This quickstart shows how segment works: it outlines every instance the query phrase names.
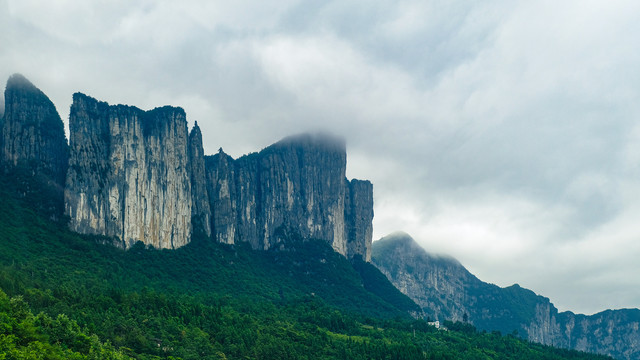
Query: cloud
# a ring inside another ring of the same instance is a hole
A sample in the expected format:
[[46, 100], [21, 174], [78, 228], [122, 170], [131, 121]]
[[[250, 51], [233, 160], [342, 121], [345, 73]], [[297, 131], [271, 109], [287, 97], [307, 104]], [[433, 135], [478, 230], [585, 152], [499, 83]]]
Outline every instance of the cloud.
[[639, 252], [633, 214], [637, 214], [640, 172], [639, 117], [640, 52], [636, 45], [638, 3], [630, 1], [603, 2], [515, 2], [499, 0], [475, 3], [460, 1], [281, 1], [266, 3], [251, 1], [89, 1], [37, 2], [33, 0], [0, 0], [0, 75], [1, 79], [20, 71], [52, 98], [63, 119], [67, 119], [72, 92], [79, 91], [111, 103], [126, 103], [146, 109], [167, 104], [185, 107], [190, 124], [197, 120], [203, 132], [206, 153], [213, 153], [220, 147], [235, 157], [260, 149], [288, 134], [324, 129], [347, 138], [349, 175], [374, 181], [376, 238], [395, 230], [406, 230], [431, 251], [452, 254], [481, 278], [504, 286], [517, 282], [547, 296], [564, 309], [591, 312], [608, 307], [640, 306], [640, 297], [627, 290], [640, 284], [632, 275], [640, 270], [633, 260]]

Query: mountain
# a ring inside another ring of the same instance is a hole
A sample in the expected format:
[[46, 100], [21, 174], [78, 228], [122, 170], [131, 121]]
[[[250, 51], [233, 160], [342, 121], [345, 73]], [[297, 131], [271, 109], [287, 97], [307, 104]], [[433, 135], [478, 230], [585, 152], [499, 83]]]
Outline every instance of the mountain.
[[230, 244], [246, 242], [256, 249], [267, 249], [282, 245], [282, 239], [294, 237], [322, 239], [327, 242], [339, 253], [349, 258], [357, 256], [369, 261], [372, 236], [373, 192], [371, 182], [346, 179], [346, 151], [344, 141], [325, 135], [301, 135], [284, 139], [260, 151], [235, 160], [222, 152], [212, 156], [204, 156], [201, 133], [197, 123], [188, 134], [186, 115], [182, 109], [168, 106], [148, 111], [125, 105], [113, 106], [77, 92], [73, 97], [69, 120], [70, 140], [70, 156], [65, 191], [65, 210], [70, 219], [70, 229], [80, 233], [109, 236], [120, 247], [129, 248], [139, 241], [157, 248], [175, 249], [190, 243], [194, 224], [218, 242]]
[[174, 250], [157, 250], [139, 242], [127, 250], [103, 244], [103, 238], [71, 232], [65, 224], [39, 215], [16, 190], [12, 177], [1, 175], [0, 180], [0, 268], [0, 358], [39, 359], [401, 359], [570, 359], [603, 360], [607, 357], [532, 344], [512, 336], [476, 332], [471, 326], [449, 323], [450, 331], [439, 331], [425, 321], [412, 319], [407, 313], [416, 311], [416, 305], [392, 286], [374, 266], [357, 257], [350, 260], [337, 253], [325, 240], [291, 240], [288, 247], [256, 251], [248, 243], [226, 244], [211, 241], [201, 233], [194, 233], [191, 243]]
[[205, 157], [208, 185], [214, 222], [212, 226], [216, 240], [223, 243], [248, 242], [255, 249], [267, 249], [280, 245], [284, 238], [294, 237], [323, 239], [330, 243], [335, 251], [350, 258], [358, 255], [369, 261], [372, 235], [373, 203], [373, 191], [370, 181], [346, 180], [346, 152], [344, 141], [324, 135], [309, 135], [305, 134], [284, 139], [260, 151], [234, 160], [220, 149], [218, 154]]
[[145, 112], [135, 107], [122, 105], [112, 106], [76, 92], [73, 97], [69, 120], [70, 144], [70, 156], [65, 191], [65, 210], [70, 219], [69, 226], [75, 232], [113, 237], [117, 245], [128, 248], [140, 241], [158, 248], [177, 248], [191, 242], [192, 197], [186, 114], [183, 109], [167, 106]]
[[479, 333], [467, 323], [445, 323], [450, 331], [441, 331], [417, 318], [423, 310], [393, 286], [370, 262], [374, 190], [370, 182], [345, 179], [346, 153], [344, 141], [325, 135], [301, 135], [287, 138], [256, 153], [233, 159], [221, 151], [210, 158], [204, 155], [200, 130], [196, 123], [189, 134], [185, 111], [171, 105], [147, 111], [124, 105], [113, 106], [79, 93], [74, 94], [69, 120], [70, 140], [67, 146], [58, 113], [44, 94], [20, 75], [14, 75], [6, 86], [7, 110], [2, 120], [2, 147], [5, 155], [0, 162], [0, 358], [95, 359], [211, 359], [242, 358], [265, 359], [450, 359], [454, 358], [549, 359], [602, 359], [606, 357], [530, 344], [513, 336]]
[[505, 288], [483, 282], [466, 270], [459, 262], [452, 258], [429, 254], [406, 233], [394, 233], [373, 243], [372, 263], [379, 268], [396, 287], [422, 307], [429, 316], [435, 319], [469, 322], [480, 329], [505, 333], [516, 333], [527, 340], [550, 345], [610, 355], [619, 359], [640, 359], [640, 309], [609, 310], [589, 316], [567, 312], [558, 312], [549, 299], [538, 295], [516, 284]]
[[63, 211], [63, 192], [69, 157], [63, 123], [53, 104], [45, 94], [20, 74], [14, 74], [8, 79], [4, 93], [5, 109], [3, 118], [0, 122], [0, 167], [5, 174], [11, 173], [23, 197], [38, 205], [39, 211], [53, 218], [61, 218]]

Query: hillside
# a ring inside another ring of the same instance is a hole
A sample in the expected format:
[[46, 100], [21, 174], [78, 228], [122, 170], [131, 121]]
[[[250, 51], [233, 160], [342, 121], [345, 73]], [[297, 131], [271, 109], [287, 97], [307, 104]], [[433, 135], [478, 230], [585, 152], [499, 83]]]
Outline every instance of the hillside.
[[99, 243], [105, 239], [70, 233], [64, 225], [44, 218], [23, 204], [23, 198], [10, 190], [14, 185], [10, 179], [3, 178], [0, 184], [0, 286], [0, 354], [16, 357], [37, 358], [35, 354], [48, 354], [49, 358], [97, 358], [114, 359], [131, 357], [139, 359], [175, 358], [192, 359], [333, 359], [464, 359], [500, 358], [505, 359], [605, 359], [597, 356], [529, 344], [513, 337], [478, 333], [468, 326], [449, 324], [461, 331], [438, 331], [424, 322], [410, 318], [407, 311], [415, 311], [415, 305], [393, 289], [372, 266], [356, 259], [354, 265], [321, 241], [299, 241], [287, 251], [255, 251], [246, 246], [231, 246], [210, 241], [196, 235], [197, 241], [176, 250], [152, 250], [138, 244], [128, 251]]
[[388, 278], [395, 286], [425, 309], [426, 315], [442, 320], [466, 321], [485, 331], [500, 331], [507, 334], [516, 334], [531, 341], [562, 347], [606, 354], [622, 359], [636, 359], [640, 357], [640, 333], [637, 328], [640, 321], [640, 309], [610, 310], [590, 316], [558, 311], [548, 299], [516, 284], [505, 288], [483, 282], [468, 271], [456, 259], [429, 254], [406, 233], [395, 233], [373, 243], [372, 261]]

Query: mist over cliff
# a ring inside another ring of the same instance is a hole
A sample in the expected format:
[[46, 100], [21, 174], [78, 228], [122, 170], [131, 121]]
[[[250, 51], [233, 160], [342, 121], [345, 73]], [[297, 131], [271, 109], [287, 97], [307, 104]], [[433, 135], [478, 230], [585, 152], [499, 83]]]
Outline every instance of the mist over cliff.
[[260, 151], [234, 160], [220, 149], [218, 154], [206, 157], [206, 166], [213, 219], [214, 236], [218, 241], [230, 243], [237, 241], [249, 242], [255, 249], [267, 249], [277, 245], [291, 236], [316, 238], [328, 240], [335, 251], [348, 257], [359, 255], [364, 259], [369, 260], [372, 234], [373, 198], [371, 182], [345, 179], [346, 155], [344, 141], [320, 134], [310, 135], [306, 134], [287, 138]]
[[8, 172], [30, 167], [34, 173], [43, 173], [54, 181], [60, 193], [56, 202], [68, 218], [70, 228], [79, 233], [107, 236], [116, 245], [127, 249], [139, 241], [156, 248], [174, 249], [189, 244], [193, 231], [200, 231], [219, 242], [230, 244], [247, 242], [255, 249], [268, 249], [276, 246], [285, 247], [288, 239], [320, 239], [330, 244], [335, 251], [350, 258], [357, 255], [369, 261], [372, 235], [373, 203], [372, 184], [367, 181], [346, 179], [346, 148], [343, 140], [326, 134], [302, 135], [286, 138], [260, 151], [235, 160], [222, 152], [212, 156], [205, 156], [202, 144], [203, 135], [196, 122], [189, 133], [186, 113], [182, 108], [167, 106], [145, 111], [133, 106], [108, 104], [81, 93], [74, 94], [69, 119], [69, 141], [67, 145], [61, 120], [50, 100], [20, 74], [9, 78], [5, 92], [7, 115], [3, 117], [2, 158]]
[[20, 74], [14, 74], [8, 79], [4, 93], [5, 111], [0, 121], [0, 168], [7, 174], [11, 174], [24, 197], [36, 204], [37, 209], [52, 218], [61, 218], [63, 211], [62, 200], [69, 155], [63, 123], [54, 105], [46, 95]]
[[69, 144], [65, 137], [63, 124], [51, 100], [20, 74], [9, 78], [5, 92], [5, 113], [0, 120], [0, 167], [4, 173], [14, 175], [21, 195], [50, 218], [67, 221], [70, 229], [78, 233], [104, 236], [116, 246], [129, 250], [138, 242], [159, 249], [176, 249], [189, 244], [196, 233], [216, 242], [228, 244], [245, 243], [258, 250], [287, 249], [291, 240], [317, 239], [329, 244], [334, 251], [355, 261], [374, 261], [396, 286], [432, 315], [442, 319], [462, 320], [466, 318], [485, 329], [521, 329], [532, 341], [593, 351], [629, 351], [636, 355], [638, 327], [637, 312], [614, 312], [613, 316], [589, 317], [558, 312], [548, 300], [516, 286], [502, 289], [482, 283], [454, 260], [425, 255], [408, 240], [391, 259], [398, 262], [391, 267], [377, 258], [372, 244], [373, 186], [368, 180], [346, 179], [346, 147], [343, 140], [326, 134], [304, 134], [286, 138], [257, 152], [234, 159], [221, 149], [214, 155], [204, 155], [202, 131], [196, 122], [189, 132], [186, 112], [181, 107], [165, 106], [146, 111], [133, 106], [108, 104], [81, 93], [74, 94], [69, 119]]
[[590, 316], [568, 312], [559, 312], [550, 300], [516, 284], [505, 288], [481, 281], [455, 259], [428, 253], [407, 233], [394, 233], [373, 243], [372, 263], [378, 267], [396, 287], [422, 307], [427, 314], [434, 319], [468, 322], [480, 329], [488, 331], [498, 330], [506, 334], [514, 333], [530, 341], [554, 346], [610, 355], [620, 359], [636, 360], [640, 355], [640, 309], [607, 310]]

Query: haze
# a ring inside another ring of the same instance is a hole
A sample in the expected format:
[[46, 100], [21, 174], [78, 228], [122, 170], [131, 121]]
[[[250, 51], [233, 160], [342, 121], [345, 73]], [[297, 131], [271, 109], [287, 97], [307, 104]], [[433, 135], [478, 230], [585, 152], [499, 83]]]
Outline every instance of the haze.
[[638, 43], [640, 3], [632, 1], [482, 1], [231, 1], [71, 1], [0, 0], [0, 79], [5, 82], [11, 73], [21, 72], [50, 97], [66, 122], [73, 92], [79, 91], [113, 104], [124, 103], [148, 109], [167, 104], [184, 107], [190, 124], [197, 120], [203, 132], [206, 153], [212, 154], [220, 147], [235, 157], [260, 149], [290, 134], [321, 130], [345, 137], [348, 151], [348, 177], [370, 179], [374, 184], [375, 207], [374, 240], [398, 229], [408, 232], [430, 252], [451, 254], [482, 280], [505, 286], [517, 283], [551, 299], [562, 310], [591, 313], [609, 308], [640, 307], [640, 222], [640, 129], [639, 124], [640, 60]]

